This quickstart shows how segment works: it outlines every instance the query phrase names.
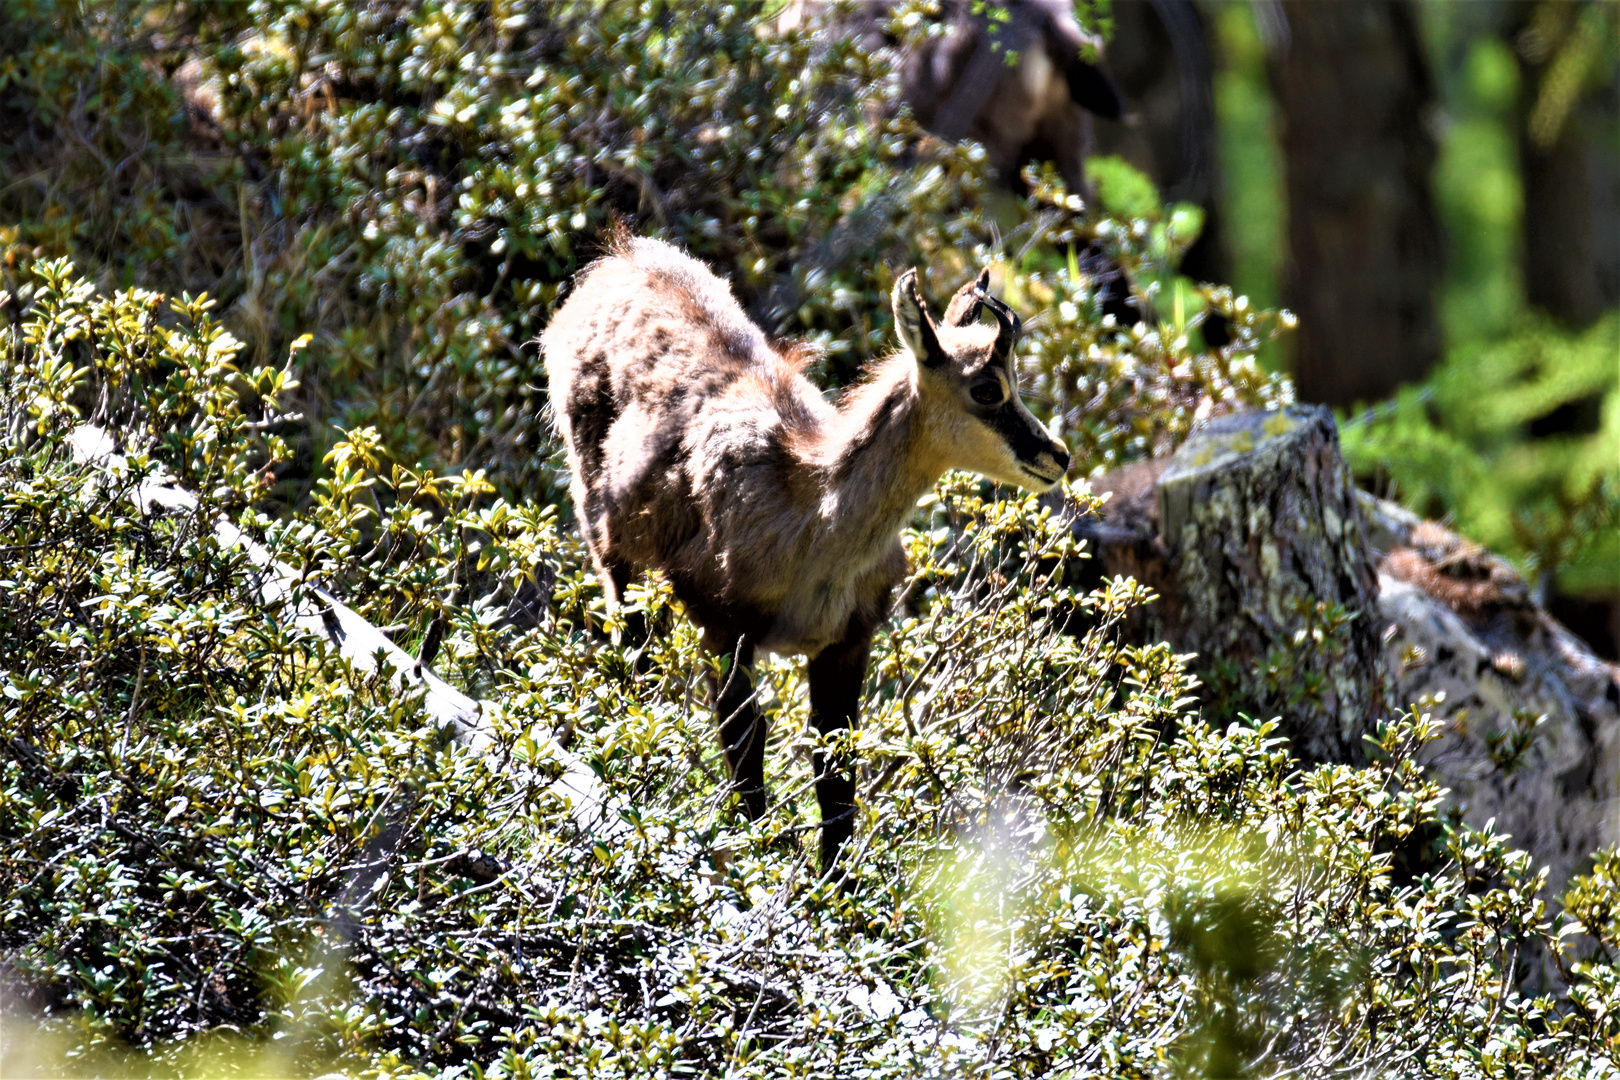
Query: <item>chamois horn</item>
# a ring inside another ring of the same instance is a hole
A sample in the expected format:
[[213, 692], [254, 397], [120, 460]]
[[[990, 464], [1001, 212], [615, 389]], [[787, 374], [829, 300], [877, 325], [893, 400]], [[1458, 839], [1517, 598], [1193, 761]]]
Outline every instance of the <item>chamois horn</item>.
[[998, 323], [999, 330], [994, 349], [999, 357], [1010, 357], [1021, 332], [1022, 325], [1020, 317], [1004, 303], [981, 289], [975, 289], [975, 296], [979, 306], [988, 307]]

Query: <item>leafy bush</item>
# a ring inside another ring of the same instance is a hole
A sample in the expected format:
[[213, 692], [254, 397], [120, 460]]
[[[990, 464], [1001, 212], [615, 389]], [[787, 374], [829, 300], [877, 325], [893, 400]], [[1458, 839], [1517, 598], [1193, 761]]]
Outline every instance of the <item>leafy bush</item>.
[[[1295, 1075], [1612, 1076], [1617, 1027], [1612, 855], [1574, 885], [1566, 911], [1550, 924], [1527, 857], [1438, 813], [1440, 794], [1412, 760], [1431, 723], [1422, 715], [1380, 729], [1372, 767], [1298, 769], [1269, 723], [1210, 728], [1188, 711], [1192, 681], [1167, 647], [1121, 648], [1111, 631], [1142, 590], [1119, 580], [1084, 598], [1059, 586], [1073, 540], [1032, 498], [987, 502], [976, 481], [950, 479], [907, 540], [915, 569], [900, 616], [880, 635], [862, 729], [849, 737], [865, 769], [852, 894], [815, 878], [805, 697], [793, 663], [770, 665], [761, 690], [773, 728], [771, 813], [750, 825], [731, 806], [701, 687], [704, 663], [692, 628], [675, 618], [639, 678], [573, 542], [548, 507], [504, 502], [471, 474], [452, 481], [382, 466], [373, 432], [348, 432], [309, 508], [273, 521], [259, 514], [289, 386], [281, 371], [237, 368], [240, 346], [196, 303], [131, 290], [106, 299], [53, 263], [31, 273], [0, 347], [0, 541], [8, 552], [0, 661], [7, 751], [0, 765], [0, 932], [13, 986], [26, 989], [64, 1073], [225, 1064], [262, 1071], [414, 1075], [458, 1067], [479, 1076], [712, 1074], [913, 1076], [918, 1074]], [[442, 736], [414, 699], [347, 666], [264, 604], [245, 555], [214, 538], [221, 517], [261, 533], [283, 561], [344, 592], [370, 619], [408, 637], [447, 609], [446, 673], [484, 698], [497, 738], [483, 757]], [[549, 786], [541, 736], [564, 731], [621, 809], [611, 820], [584, 829]], [[113, 474], [74, 462], [68, 437], [85, 409], [122, 418], [130, 466]], [[130, 503], [131, 486], [160, 462], [200, 493], [196, 513], [148, 517]], [[536, 571], [550, 601], [542, 624], [523, 631], [500, 617], [521, 576]], [[1520, 958], [1541, 950], [1570, 992], [1533, 999], [1517, 988]], [[367, 897], [347, 895], [391, 826], [404, 838]], [[634, 597], [655, 616], [673, 601], [656, 583]], [[1409, 871], [1424, 836], [1437, 838], [1420, 877]], [[434, 601], [467, 581], [465, 603]]]
[[[891, 55], [812, 28], [775, 32], [752, 3], [577, 2], [520, 6], [266, 0], [232, 5], [11, 0], [1, 35], [0, 117], [21, 136], [0, 152], [1, 168], [26, 180], [0, 189], [0, 225], [10, 225], [7, 261], [69, 255], [111, 284], [210, 294], [254, 363], [269, 363], [304, 333], [314, 337], [299, 359], [296, 406], [312, 420], [280, 474], [287, 502], [304, 499], [339, 428], [374, 427], [403, 465], [483, 469], [505, 494], [560, 495], [553, 444], [543, 422], [546, 377], [532, 343], [566, 282], [595, 251], [612, 217], [682, 244], [717, 267], [769, 333], [808, 337], [823, 349], [822, 374], [838, 385], [893, 343], [887, 292], [901, 269], [919, 264], [934, 295], [946, 296], [984, 262], [997, 263], [1006, 297], [1032, 315], [1025, 353], [1039, 408], [1059, 417], [1083, 470], [1163, 451], [1184, 434], [1200, 401], [1270, 403], [1288, 392], [1251, 360], [1279, 323], [1223, 289], [1161, 305], [1148, 293], [1196, 236], [1197, 224], [1142, 204], [1121, 218], [1084, 208], [1048, 176], [1027, 202], [992, 197], [982, 151], [927, 139], [899, 107]], [[1092, 247], [1131, 271], [1151, 319], [1130, 333], [1102, 325]], [[1202, 350], [1196, 325], [1206, 304], [1233, 318], [1231, 346]], [[900, 39], [924, 32], [913, 3], [895, 14]]]
[[[686, 245], [721, 269], [766, 328], [817, 340], [834, 384], [891, 340], [884, 297], [897, 269], [918, 262], [940, 296], [988, 260], [1028, 320], [1026, 375], [1086, 469], [1167, 451], [1209, 411], [1289, 398], [1251, 357], [1285, 321], [1217, 288], [1185, 289], [1172, 275], [1197, 223], [1149, 204], [1107, 214], [1038, 173], [1024, 202], [993, 199], [978, 151], [924, 139], [896, 105], [890, 55], [811, 34], [766, 32], [746, 4], [566, 3], [540, 6], [7, 0], [0, 57], [0, 159], [13, 182], [0, 189], [0, 542], [7, 554], [0, 591], [0, 938], [9, 997], [32, 1003], [37, 1061], [62, 1073], [194, 1069], [411, 1075], [851, 1074], [1345, 1075], [1377, 1069], [1456, 1076], [1613, 1075], [1617, 982], [1611, 857], [1602, 859], [1550, 922], [1526, 857], [1447, 818], [1411, 758], [1429, 727], [1421, 712], [1382, 730], [1374, 766], [1299, 771], [1265, 722], [1211, 728], [1189, 710], [1193, 682], [1168, 648], [1122, 649], [1111, 629], [1142, 591], [1123, 581], [1082, 597], [1059, 586], [1078, 551], [1032, 500], [992, 501], [976, 483], [950, 479], [907, 536], [914, 569], [900, 612], [879, 639], [855, 753], [864, 766], [856, 889], [848, 895], [814, 878], [806, 702], [794, 664], [769, 666], [760, 688], [773, 729], [770, 815], [742, 822], [725, 792], [694, 632], [674, 617], [638, 677], [559, 509], [541, 363], [527, 343], [613, 214]], [[215, 539], [229, 519], [408, 646], [437, 645], [440, 670], [484, 702], [495, 746], [481, 755], [445, 736], [411, 697], [287, 627], [243, 553]], [[617, 813], [587, 827], [550, 785], [554, 733], [598, 773]], [[1146, 320], [1127, 330], [1102, 319], [1094, 253], [1128, 270]], [[194, 513], [138, 513], [129, 493], [160, 464], [200, 496]], [[68, 436], [83, 418], [119, 431], [129, 465], [110, 471], [76, 462]], [[1231, 319], [1231, 345], [1204, 349], [1197, 324], [1211, 308]], [[1527, 956], [1546, 958], [1549, 997], [1518, 989]], [[673, 603], [657, 582], [633, 596], [655, 615]]]

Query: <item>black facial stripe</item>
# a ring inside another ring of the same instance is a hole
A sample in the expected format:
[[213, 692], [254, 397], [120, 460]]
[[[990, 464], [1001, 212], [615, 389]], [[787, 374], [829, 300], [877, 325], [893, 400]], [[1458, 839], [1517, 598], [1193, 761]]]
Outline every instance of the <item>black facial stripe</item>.
[[1006, 405], [995, 411], [987, 418], [987, 422], [1007, 443], [1021, 462], [1035, 463], [1041, 454], [1050, 450], [1052, 443], [1051, 436], [1032, 419], [1013, 407], [1013, 402], [1009, 401]]
[[986, 371], [1000, 371], [1007, 375], [1010, 383], [1016, 383], [1014, 376], [1015, 365], [1011, 355], [1003, 355], [992, 349], [988, 358], [984, 363], [981, 370]]

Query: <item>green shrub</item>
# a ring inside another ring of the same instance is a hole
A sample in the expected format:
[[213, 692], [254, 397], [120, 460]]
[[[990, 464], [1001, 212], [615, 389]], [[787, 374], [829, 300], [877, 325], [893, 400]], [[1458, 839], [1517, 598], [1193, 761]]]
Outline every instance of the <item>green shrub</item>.
[[[1029, 316], [1025, 364], [1042, 415], [1059, 415], [1083, 471], [1162, 451], [1183, 436], [1200, 399], [1265, 404], [1288, 393], [1251, 362], [1278, 322], [1222, 289], [1161, 303], [1152, 293], [1196, 235], [1197, 223], [1140, 199], [1121, 217], [1083, 208], [1049, 176], [1025, 202], [992, 194], [982, 151], [926, 138], [899, 106], [891, 56], [823, 32], [768, 30], [757, 4], [711, 0], [699, 5], [597, 0], [529, 6], [264, 0], [227, 5], [9, 0], [0, 52], [12, 58], [0, 83], [0, 112], [25, 136], [0, 151], [0, 169], [28, 180], [0, 188], [0, 242], [7, 262], [70, 255], [104, 283], [211, 294], [253, 363], [271, 363], [307, 332], [295, 404], [310, 420], [281, 476], [284, 501], [304, 500], [339, 429], [374, 427], [402, 465], [485, 470], [505, 495], [561, 496], [554, 445], [544, 424], [545, 374], [533, 343], [566, 281], [593, 255], [612, 217], [682, 244], [717, 268], [770, 333], [811, 338], [825, 353], [818, 371], [836, 386], [894, 343], [886, 296], [895, 276], [909, 264], [925, 268], [927, 290], [943, 298], [987, 261], [1000, 267], [999, 288]], [[1129, 334], [1101, 325], [1094, 281], [1075, 256], [1094, 243], [1134, 273], [1147, 309], [1165, 313]], [[1196, 325], [1208, 303], [1234, 318], [1235, 344], [1219, 354], [1201, 349]], [[899, 11], [895, 31], [914, 38], [928, 22]]]
[[[1585, 331], [1573, 334], [1538, 320], [1505, 337], [1472, 342], [1454, 349], [1425, 385], [1404, 389], [1394, 400], [1343, 426], [1344, 454], [1359, 474], [1383, 485], [1414, 510], [1435, 517], [1451, 515], [1458, 532], [1517, 562], [1528, 578], [1573, 594], [1613, 595], [1620, 590], [1620, 382], [1616, 381], [1616, 346], [1620, 339], [1620, 312], [1611, 312]], [[1556, 419], [1563, 432], [1530, 437], [1536, 422]]]
[[[1037, 506], [952, 477], [906, 535], [915, 568], [899, 613], [878, 640], [862, 729], [849, 737], [864, 769], [854, 894], [816, 881], [805, 694], [793, 663], [765, 670], [773, 811], [749, 825], [727, 798], [695, 633], [677, 616], [637, 677], [560, 507], [541, 362], [527, 343], [612, 216], [685, 244], [724, 273], [768, 330], [816, 340], [835, 385], [892, 340], [884, 297], [897, 269], [919, 263], [941, 297], [986, 261], [1027, 321], [1027, 379], [1087, 470], [1170, 450], [1202, 411], [1289, 398], [1252, 355], [1286, 321], [1218, 288], [1189, 289], [1173, 275], [1197, 222], [1145, 203], [1124, 216], [1085, 206], [1043, 173], [1021, 203], [992, 197], [979, 151], [926, 140], [896, 106], [891, 57], [820, 36], [764, 32], [753, 5], [187, 3], [8, 0], [0, 41], [0, 155], [0, 352], [0, 736], [0, 939], [9, 998], [31, 1004], [38, 1060], [62, 1074], [195, 1071], [483, 1075], [860, 1074], [1341, 1075], [1374, 1070], [1454, 1076], [1609, 1076], [1616, 1035], [1611, 859], [1603, 857], [1554, 922], [1536, 897], [1538, 873], [1500, 837], [1446, 820], [1411, 756], [1429, 728], [1421, 713], [1382, 729], [1374, 766], [1299, 771], [1267, 722], [1212, 728], [1191, 712], [1192, 679], [1168, 648], [1121, 649], [1111, 628], [1142, 591], [1122, 581], [1084, 598], [1056, 586], [1076, 551]], [[359, 673], [264, 602], [247, 557], [213, 538], [227, 518], [410, 648], [442, 633], [436, 666], [486, 705], [496, 746], [481, 756], [450, 739], [388, 681]], [[553, 733], [598, 773], [618, 813], [586, 829], [549, 785]], [[1130, 271], [1148, 321], [1128, 331], [1105, 322], [1082, 252], [1094, 244]], [[129, 494], [159, 464], [200, 496], [195, 513], [147, 516]], [[85, 418], [119, 432], [130, 465], [115, 472], [75, 463], [67, 436]], [[1197, 325], [1208, 307], [1232, 318], [1233, 345], [1205, 350]], [[1544, 957], [1557, 997], [1520, 991], [1521, 957]], [[544, 611], [530, 629], [505, 617], [520, 592]], [[656, 614], [673, 602], [656, 582], [633, 597]], [[387, 836], [401, 837], [380, 878], [372, 867]]]
[[[1620, 340], [1620, 311], [1574, 332], [1528, 310], [1520, 260], [1525, 216], [1521, 148], [1537, 144], [1540, 121], [1575, 101], [1582, 78], [1615, 72], [1614, 56], [1586, 50], [1603, 35], [1588, 35], [1610, 4], [1584, 5], [1580, 33], [1570, 34], [1559, 48], [1569, 53], [1563, 74], [1536, 87], [1521, 86], [1521, 62], [1511, 44], [1454, 4], [1424, 7], [1446, 120], [1433, 191], [1448, 234], [1448, 272], [1440, 303], [1448, 341], [1444, 360], [1422, 386], [1409, 389], [1344, 428], [1345, 450], [1360, 477], [1430, 518], [1450, 517], [1463, 535], [1513, 560], [1543, 591], [1612, 598], [1620, 594], [1620, 384], [1616, 379]], [[1537, 18], [1583, 10], [1581, 5], [1543, 5]]]
[[[0, 764], [0, 930], [13, 998], [27, 991], [59, 1073], [217, 1068], [380, 1075], [871, 1075], [1272, 1075], [1612, 1076], [1616, 1037], [1612, 855], [1575, 885], [1567, 911], [1550, 922], [1527, 857], [1438, 813], [1440, 794], [1412, 759], [1432, 725], [1424, 716], [1380, 728], [1371, 767], [1298, 769], [1269, 723], [1210, 728], [1190, 712], [1192, 681], [1168, 647], [1121, 648], [1112, 629], [1142, 590], [1120, 580], [1085, 598], [1058, 587], [1073, 541], [1031, 498], [987, 501], [977, 481], [950, 478], [906, 538], [915, 568], [901, 612], [879, 637], [862, 729], [849, 737], [864, 770], [853, 894], [816, 880], [805, 699], [795, 663], [772, 663], [763, 677], [774, 807], [749, 825], [726, 797], [694, 631], [677, 617], [637, 678], [581, 554], [549, 508], [505, 502], [472, 475], [449, 481], [384, 466], [372, 432], [349, 432], [309, 507], [273, 522], [258, 514], [288, 384], [276, 370], [238, 368], [239, 346], [195, 303], [130, 291], [104, 299], [55, 263], [30, 274], [0, 346], [0, 542], [7, 552], [0, 662], [6, 752]], [[445, 609], [444, 673], [485, 699], [498, 739], [482, 757], [443, 737], [414, 699], [348, 666], [264, 605], [245, 555], [213, 539], [221, 516], [262, 534], [279, 556], [408, 639]], [[541, 736], [567, 732], [621, 809], [609, 824], [583, 830], [549, 787]], [[87, 410], [120, 418], [131, 465], [112, 473], [75, 463], [66, 438]], [[130, 487], [160, 462], [200, 494], [196, 513], [147, 517], [131, 507]], [[525, 573], [547, 584], [548, 617], [529, 631], [502, 622], [506, 599]], [[404, 840], [352, 917], [343, 896], [390, 825]], [[1534, 999], [1517, 988], [1521, 959], [1539, 952], [1571, 990]], [[673, 600], [657, 583], [634, 594], [655, 616]]]

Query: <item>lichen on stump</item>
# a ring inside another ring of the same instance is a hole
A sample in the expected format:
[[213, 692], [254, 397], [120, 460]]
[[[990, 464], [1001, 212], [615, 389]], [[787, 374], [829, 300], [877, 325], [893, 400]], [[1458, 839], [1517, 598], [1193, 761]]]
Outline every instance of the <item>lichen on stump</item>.
[[1239, 413], [1217, 418], [1199, 429], [1177, 453], [1156, 485], [1161, 546], [1169, 561], [1166, 585], [1173, 585], [1156, 615], [1159, 631], [1179, 648], [1196, 652], [1214, 704], [1263, 718], [1280, 715], [1297, 754], [1310, 761], [1362, 761], [1362, 736], [1385, 709], [1385, 670], [1376, 613], [1378, 586], [1351, 474], [1342, 457], [1332, 414], [1322, 407], [1292, 406], [1280, 411]]

